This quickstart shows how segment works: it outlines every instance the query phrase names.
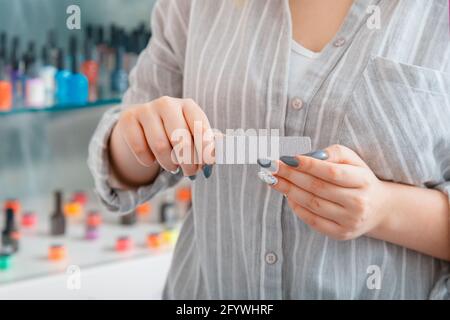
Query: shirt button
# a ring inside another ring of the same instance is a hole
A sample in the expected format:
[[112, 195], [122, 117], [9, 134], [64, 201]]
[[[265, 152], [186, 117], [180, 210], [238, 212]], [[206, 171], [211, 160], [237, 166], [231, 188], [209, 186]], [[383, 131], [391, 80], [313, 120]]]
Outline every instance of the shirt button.
[[291, 104], [292, 108], [298, 110], [302, 108], [304, 104], [302, 100], [303, 99], [301, 99], [297, 97], [296, 97], [292, 99]]
[[342, 37], [337, 39], [336, 39], [333, 44], [336, 47], [341, 47], [345, 45], [346, 43], [346, 39]]
[[275, 253], [271, 252], [270, 252], [266, 254], [265, 259], [266, 263], [270, 265], [272, 265], [276, 263], [277, 261], [277, 255]]

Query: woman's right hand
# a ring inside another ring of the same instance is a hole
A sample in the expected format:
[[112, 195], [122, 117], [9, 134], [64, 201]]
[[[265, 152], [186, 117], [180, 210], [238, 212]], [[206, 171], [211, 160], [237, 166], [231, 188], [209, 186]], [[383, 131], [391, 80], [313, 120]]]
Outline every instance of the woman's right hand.
[[209, 177], [213, 161], [212, 157], [205, 157], [205, 151], [213, 149], [214, 137], [207, 117], [201, 108], [192, 99], [182, 99], [167, 97], [162, 97], [148, 103], [128, 107], [122, 111], [120, 118], [111, 135], [110, 144], [110, 157], [115, 175], [122, 182], [132, 187], [153, 181], [161, 167], [167, 171], [174, 173], [181, 169], [184, 175], [193, 179], [199, 170], [204, 168], [205, 176]]

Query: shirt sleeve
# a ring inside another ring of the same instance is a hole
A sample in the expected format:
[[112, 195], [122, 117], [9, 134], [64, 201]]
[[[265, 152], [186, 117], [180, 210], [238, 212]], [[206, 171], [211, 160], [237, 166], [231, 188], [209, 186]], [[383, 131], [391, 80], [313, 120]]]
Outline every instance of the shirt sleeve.
[[152, 15], [152, 31], [153, 35], [147, 47], [140, 55], [136, 66], [132, 71], [129, 78], [130, 86], [124, 96], [122, 105], [107, 111], [102, 118], [91, 140], [89, 147], [88, 165], [94, 179], [96, 192], [109, 211], [125, 213], [132, 211], [138, 205], [151, 199], [156, 193], [174, 185], [182, 178], [181, 174], [175, 176], [162, 170], [153, 183], [133, 190], [126, 190], [111, 183], [112, 179], [108, 154], [108, 147], [111, 131], [118, 120], [122, 110], [133, 104], [145, 103], [163, 96], [182, 97], [183, 74], [189, 12], [190, 1], [159, 0], [155, 5]]

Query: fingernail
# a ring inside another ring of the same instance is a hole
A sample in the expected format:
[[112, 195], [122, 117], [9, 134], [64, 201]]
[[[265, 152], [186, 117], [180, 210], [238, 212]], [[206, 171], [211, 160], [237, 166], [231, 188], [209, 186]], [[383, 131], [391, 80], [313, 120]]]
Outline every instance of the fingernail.
[[329, 157], [328, 153], [324, 150], [320, 150], [313, 152], [303, 155], [305, 156], [313, 158], [320, 160], [327, 160]]
[[275, 174], [278, 172], [279, 168], [278, 162], [277, 161], [273, 161], [266, 159], [259, 159], [257, 161], [260, 166], [268, 171], [273, 174]]
[[266, 171], [261, 171], [259, 172], [258, 173], [258, 177], [265, 183], [272, 186], [278, 183], [278, 179], [268, 172]]
[[288, 156], [284, 156], [280, 158], [281, 161], [287, 165], [291, 167], [297, 167], [299, 166], [299, 162], [297, 158], [296, 157]]
[[187, 177], [192, 181], [196, 180], [196, 177], [198, 176], [195, 175]]
[[212, 175], [213, 167], [212, 165], [205, 165], [203, 168], [203, 173], [205, 178], [207, 179]]
[[268, 159], [258, 159], [257, 162], [262, 168], [268, 168], [272, 165], [271, 164], [272, 161]]
[[175, 171], [170, 171], [171, 174], [176, 175], [180, 173], [181, 169], [179, 166]]

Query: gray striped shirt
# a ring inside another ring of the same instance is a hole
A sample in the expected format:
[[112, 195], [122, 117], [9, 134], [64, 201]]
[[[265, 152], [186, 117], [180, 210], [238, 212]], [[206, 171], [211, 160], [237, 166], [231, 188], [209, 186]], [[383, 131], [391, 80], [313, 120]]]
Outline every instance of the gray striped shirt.
[[[124, 98], [123, 108], [130, 104], [148, 102], [163, 95], [192, 98], [204, 109], [213, 127], [223, 131], [228, 128], [278, 129], [285, 136], [310, 136], [314, 150], [338, 143], [355, 150], [380, 179], [450, 192], [450, 54], [447, 0], [356, 0], [336, 37], [311, 64], [295, 92], [305, 105], [300, 109], [292, 108], [288, 90], [288, 80], [292, 35], [288, 0], [175, 0], [161, 0], [156, 3], [152, 18], [153, 37], [131, 75], [131, 86]], [[450, 263], [390, 243], [365, 237], [349, 241], [335, 241], [310, 229], [290, 210], [282, 196], [264, 185], [257, 177], [258, 167], [251, 165], [217, 166], [211, 179], [198, 178], [193, 185], [193, 208], [184, 221], [164, 293], [165, 298], [190, 299], [228, 298], [273, 299], [445, 299], [450, 297]], [[153, 184], [134, 190], [119, 190], [110, 186], [107, 141], [120, 112], [118, 107], [105, 114], [91, 142], [89, 163], [100, 197], [111, 211], [127, 212], [182, 178], [162, 172]], [[381, 269], [381, 289], [373, 289], [367, 284], [371, 265]], [[372, 28], [368, 23], [370, 5], [378, 5], [381, 15], [381, 28]]]

